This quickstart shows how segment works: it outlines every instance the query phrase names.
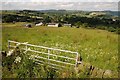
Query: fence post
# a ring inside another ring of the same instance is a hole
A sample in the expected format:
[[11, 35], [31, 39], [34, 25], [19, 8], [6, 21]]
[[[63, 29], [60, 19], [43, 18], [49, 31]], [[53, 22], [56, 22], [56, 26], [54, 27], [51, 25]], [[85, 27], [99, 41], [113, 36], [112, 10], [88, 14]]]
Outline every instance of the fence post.
[[8, 39], [8, 50], [10, 50], [10, 43]]
[[26, 53], [28, 48], [28, 47], [26, 42]]
[[76, 62], [75, 67], [77, 67], [78, 59], [78, 52], [75, 54], [77, 54], [76, 58]]
[[48, 65], [49, 63], [49, 59], [50, 49], [48, 49]]

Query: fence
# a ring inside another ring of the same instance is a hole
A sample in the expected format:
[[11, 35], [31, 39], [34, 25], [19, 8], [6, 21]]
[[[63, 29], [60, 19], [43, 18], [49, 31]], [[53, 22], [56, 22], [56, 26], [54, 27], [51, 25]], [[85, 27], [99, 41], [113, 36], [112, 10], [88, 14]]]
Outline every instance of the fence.
[[60, 68], [62, 69], [68, 67], [76, 67], [78, 62], [77, 59], [78, 61], [78, 52], [74, 52], [66, 50], [57, 49], [53, 48], [50, 48], [42, 46], [35, 45], [29, 44], [26, 42], [27, 43], [22, 43], [14, 41], [8, 40], [8, 46], [9, 50], [14, 49], [17, 47], [19, 47], [21, 51], [22, 49], [26, 55], [29, 55], [30, 59], [35, 60], [35, 62], [42, 65], [47, 64], [51, 67], [53, 68], [60, 69]]

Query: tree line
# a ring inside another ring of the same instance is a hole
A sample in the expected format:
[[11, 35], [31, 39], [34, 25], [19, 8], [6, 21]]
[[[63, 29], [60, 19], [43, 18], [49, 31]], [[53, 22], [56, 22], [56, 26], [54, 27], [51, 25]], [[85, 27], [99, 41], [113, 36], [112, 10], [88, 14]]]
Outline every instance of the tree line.
[[35, 17], [34, 18], [29, 16], [24, 15], [24, 16], [19, 15], [15, 14], [3, 14], [2, 16], [2, 20], [3, 24], [5, 22], [9, 23], [7, 22], [36, 22], [34, 23], [39, 22], [43, 22], [44, 24], [53, 22], [62, 23], [60, 24], [65, 23], [72, 24], [72, 26], [76, 26], [77, 28], [81, 27], [92, 28], [97, 28], [110, 31], [113, 32], [115, 32], [120, 33], [119, 31], [120, 29], [120, 20], [114, 20], [110, 18], [109, 19], [102, 17], [101, 18], [97, 17], [84, 17], [73, 15], [61, 15], [63, 16], [55, 15], [51, 16], [49, 15], [43, 16], [43, 19], [39, 19]]

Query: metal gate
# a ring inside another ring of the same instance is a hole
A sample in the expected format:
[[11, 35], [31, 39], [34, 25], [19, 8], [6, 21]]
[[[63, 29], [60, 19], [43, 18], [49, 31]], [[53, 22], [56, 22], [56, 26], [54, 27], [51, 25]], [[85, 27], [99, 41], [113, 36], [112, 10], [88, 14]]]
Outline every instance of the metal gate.
[[78, 52], [74, 52], [66, 50], [57, 49], [53, 48], [50, 48], [42, 46], [34, 45], [26, 43], [28, 42], [24, 43], [14, 41], [8, 40], [8, 45], [9, 51], [15, 49], [17, 47], [19, 47], [19, 49], [24, 51], [24, 53], [28, 55], [30, 59], [35, 60], [35, 62], [42, 65], [46, 64], [51, 67], [53, 68], [60, 69], [74, 67], [76, 67], [78, 62], [77, 59], [78, 61]]

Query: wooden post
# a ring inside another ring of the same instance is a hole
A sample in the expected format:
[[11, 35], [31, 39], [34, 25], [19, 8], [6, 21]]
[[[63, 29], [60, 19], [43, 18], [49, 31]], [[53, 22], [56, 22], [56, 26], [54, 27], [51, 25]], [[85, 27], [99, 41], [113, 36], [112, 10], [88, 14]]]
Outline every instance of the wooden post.
[[48, 49], [48, 65], [49, 63], [49, 59], [50, 49]]
[[78, 53], [75, 54], [77, 54], [76, 58], [76, 62], [75, 67], [77, 67], [78, 59]]
[[26, 53], [28, 48], [28, 47], [26, 42]]
[[10, 50], [10, 43], [8, 39], [8, 50]]

